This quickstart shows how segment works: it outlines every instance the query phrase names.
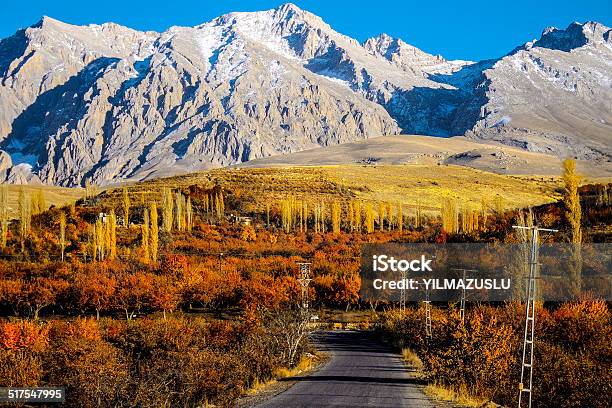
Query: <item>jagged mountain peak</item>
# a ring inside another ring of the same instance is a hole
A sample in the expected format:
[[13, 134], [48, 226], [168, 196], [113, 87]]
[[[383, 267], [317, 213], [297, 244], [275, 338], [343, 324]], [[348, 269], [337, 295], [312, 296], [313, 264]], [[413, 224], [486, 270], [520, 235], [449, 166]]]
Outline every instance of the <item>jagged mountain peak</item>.
[[542, 33], [541, 38], [529, 44], [531, 47], [539, 47], [553, 49], [563, 51], [571, 51], [572, 49], [579, 48], [588, 44], [611, 43], [612, 41], [610, 28], [600, 23], [592, 21], [588, 21], [584, 23], [573, 22], [565, 29], [561, 29], [554, 27], [547, 27]]
[[423, 51], [418, 48], [403, 41], [402, 39], [393, 37], [385, 33], [383, 33], [378, 36], [367, 39], [364, 43], [364, 47], [369, 51], [373, 53], [379, 54], [389, 60], [392, 60], [396, 55], [400, 57], [411, 55], [420, 57], [428, 60], [433, 59], [439, 62], [446, 61], [443, 57], [439, 55], [434, 56]]
[[297, 58], [307, 60], [320, 55], [325, 52], [330, 44], [352, 47], [361, 47], [357, 41], [336, 31], [318, 16], [302, 9], [290, 2], [273, 9], [253, 12], [234, 12], [223, 15], [211, 21], [194, 27], [206, 35], [218, 38], [238, 37], [257, 44], [267, 46], [270, 50], [289, 58]]
[[471, 61], [455, 60], [448, 61], [441, 55], [436, 55], [430, 54], [398, 38], [383, 33], [377, 36], [368, 39], [364, 42], [363, 46], [370, 54], [384, 58], [400, 68], [407, 73], [417, 76], [429, 77], [432, 75], [443, 73], [452, 73], [464, 66], [472, 63]]

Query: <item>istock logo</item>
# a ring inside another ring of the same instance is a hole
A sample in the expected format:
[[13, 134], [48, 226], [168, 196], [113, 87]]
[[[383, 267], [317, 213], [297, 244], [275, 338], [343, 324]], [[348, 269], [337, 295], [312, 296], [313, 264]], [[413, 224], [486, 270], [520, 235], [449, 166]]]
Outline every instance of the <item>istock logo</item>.
[[421, 255], [420, 259], [407, 260], [405, 259], [396, 259], [395, 257], [386, 255], [373, 255], [373, 272], [384, 272], [388, 271], [399, 272], [405, 272], [409, 271], [418, 272], [432, 271], [430, 265], [433, 259], [427, 259], [425, 255]]

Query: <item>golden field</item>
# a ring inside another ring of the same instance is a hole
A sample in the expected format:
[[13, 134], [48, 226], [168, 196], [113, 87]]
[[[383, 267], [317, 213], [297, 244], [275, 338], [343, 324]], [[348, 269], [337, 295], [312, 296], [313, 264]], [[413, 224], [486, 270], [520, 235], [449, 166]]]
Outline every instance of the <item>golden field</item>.
[[[418, 202], [424, 211], [438, 211], [442, 198], [455, 198], [468, 207], [480, 208], [483, 199], [490, 205], [500, 195], [505, 208], [515, 208], [542, 204], [554, 201], [559, 198], [560, 178], [547, 176], [517, 176], [496, 174], [462, 166], [450, 165], [405, 164], [399, 165], [370, 165], [346, 164], [338, 165], [302, 167], [246, 168], [226, 168], [155, 180], [129, 185], [129, 190], [135, 201], [160, 200], [158, 192], [162, 187], [183, 188], [194, 185], [209, 186], [220, 184], [225, 191], [234, 192], [239, 195], [247, 210], [261, 212], [267, 203], [273, 204], [290, 196], [311, 202], [352, 198], [368, 202], [380, 202], [401, 203], [409, 208], [416, 207]], [[119, 190], [109, 190], [109, 198], [119, 198]]]

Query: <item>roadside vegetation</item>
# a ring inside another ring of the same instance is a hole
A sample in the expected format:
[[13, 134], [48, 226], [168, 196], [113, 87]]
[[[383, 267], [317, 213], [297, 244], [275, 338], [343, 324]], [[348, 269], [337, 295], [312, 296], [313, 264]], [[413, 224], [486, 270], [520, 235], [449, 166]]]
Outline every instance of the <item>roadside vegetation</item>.
[[[453, 392], [456, 398], [467, 400], [477, 398], [489, 400], [504, 406], [515, 406], [517, 402], [524, 326], [524, 306], [519, 303], [509, 303], [501, 306], [480, 305], [467, 309], [463, 325], [458, 310], [445, 307], [432, 307], [432, 339], [425, 337], [423, 307], [407, 308], [406, 312], [392, 311], [381, 314], [380, 329], [381, 336], [390, 337], [397, 346], [413, 350], [423, 365], [423, 369], [432, 383]], [[601, 397], [610, 393], [609, 373], [611, 368], [612, 348], [609, 341], [612, 335], [612, 316], [606, 302], [598, 300], [584, 300], [550, 307], [538, 306], [536, 314], [537, 343], [535, 352], [533, 405], [540, 407], [607, 407], [610, 399]]]

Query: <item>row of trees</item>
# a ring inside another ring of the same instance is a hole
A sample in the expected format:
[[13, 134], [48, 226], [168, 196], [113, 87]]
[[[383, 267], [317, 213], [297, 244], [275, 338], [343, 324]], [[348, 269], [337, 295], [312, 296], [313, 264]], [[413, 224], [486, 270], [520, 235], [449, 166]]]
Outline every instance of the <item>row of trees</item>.
[[[213, 310], [235, 307], [243, 308], [248, 318], [254, 319], [262, 305], [267, 308], [284, 304], [296, 305], [300, 291], [295, 260], [275, 257], [253, 260], [234, 258], [218, 259], [211, 257], [204, 260], [191, 259], [184, 256], [167, 256], [156, 266], [140, 266], [121, 261], [105, 261], [93, 263], [48, 265], [44, 270], [33, 272], [28, 270], [8, 271], [0, 275], [0, 310], [17, 315], [28, 315], [37, 318], [41, 310], [61, 314], [76, 315], [123, 312], [128, 321], [135, 313], [170, 312], [177, 309], [189, 310], [193, 306]], [[355, 264], [348, 268], [335, 262], [317, 261], [314, 268], [314, 280], [311, 286], [311, 299], [329, 306], [345, 307], [358, 302], [360, 283]]]
[[[307, 232], [311, 228], [317, 233], [324, 233], [328, 230], [334, 233], [347, 232], [361, 232], [372, 233], [377, 229], [381, 231], [397, 231], [402, 232], [409, 221], [416, 228], [422, 227], [425, 218], [419, 201], [416, 206], [413, 217], [408, 218], [404, 213], [404, 205], [398, 203], [380, 202], [376, 205], [369, 202], [365, 204], [357, 200], [350, 200], [346, 203], [335, 200], [330, 203], [321, 201], [310, 204], [306, 201], [298, 200], [294, 197], [290, 197], [279, 202], [281, 226], [286, 233], [293, 231]], [[489, 208], [487, 202], [483, 199], [480, 210], [466, 205], [461, 206], [458, 199], [448, 198], [443, 198], [441, 203], [440, 216], [444, 230], [450, 233], [470, 233], [478, 230], [486, 225]], [[497, 195], [493, 201], [493, 207], [496, 214], [504, 214], [503, 199]], [[266, 224], [270, 225], [270, 204], [266, 208]]]
[[[287, 233], [297, 230], [301, 232], [308, 232], [310, 228], [316, 233], [324, 233], [330, 231], [337, 234], [343, 231], [350, 232], [362, 232], [373, 233], [377, 224], [379, 231], [402, 231], [406, 222], [403, 211], [403, 205], [399, 203], [393, 204], [386, 202], [380, 202], [376, 213], [372, 203], [363, 203], [357, 200], [352, 200], [342, 203], [337, 200], [330, 202], [320, 201], [310, 204], [306, 201], [297, 200], [294, 196], [280, 201], [279, 205], [282, 229]], [[421, 226], [423, 217], [420, 205], [418, 205], [415, 215], [415, 226]], [[270, 225], [270, 204], [266, 208], [266, 215], [267, 225]]]
[[[30, 194], [23, 186], [19, 190], [18, 197], [19, 234], [22, 250], [23, 251], [26, 239], [31, 230], [32, 216], [39, 214], [48, 209], [44, 192], [41, 188]], [[7, 244], [7, 239], [9, 231], [10, 219], [9, 194], [8, 185], [4, 184], [0, 188], [0, 248], [5, 248]]]

